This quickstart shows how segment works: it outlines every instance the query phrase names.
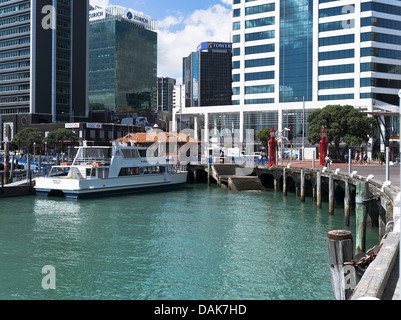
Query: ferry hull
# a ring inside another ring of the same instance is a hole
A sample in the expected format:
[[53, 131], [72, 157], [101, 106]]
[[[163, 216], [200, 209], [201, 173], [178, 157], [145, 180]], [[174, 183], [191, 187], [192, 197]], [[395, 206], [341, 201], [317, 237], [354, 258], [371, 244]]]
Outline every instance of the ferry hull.
[[[36, 194], [40, 196], [63, 195], [68, 198], [77, 199], [103, 196], [116, 195], [154, 191], [160, 191], [185, 187], [186, 183], [187, 173], [174, 174], [169, 181], [150, 181], [146, 182], [136, 181], [126, 181], [122, 184], [117, 182], [116, 179], [105, 179], [98, 181], [92, 181], [88, 185], [86, 180], [80, 181], [72, 181], [68, 179], [58, 179], [40, 178], [36, 180]], [[55, 181], [57, 184], [49, 188], [49, 184], [54, 184]]]

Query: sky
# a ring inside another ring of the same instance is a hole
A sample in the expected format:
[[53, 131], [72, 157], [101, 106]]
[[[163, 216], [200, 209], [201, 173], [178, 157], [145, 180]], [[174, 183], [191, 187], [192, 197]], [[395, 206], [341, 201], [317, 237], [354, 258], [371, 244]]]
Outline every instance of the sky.
[[231, 9], [232, 0], [203, 0], [199, 1], [189, 0], [90, 0], [90, 5], [104, 7], [110, 5], [119, 5], [147, 15], [158, 22], [158, 77], [164, 76], [177, 79], [177, 84], [182, 84], [182, 58], [186, 57], [196, 50], [197, 46], [202, 42], [208, 41], [225, 42], [231, 42]]

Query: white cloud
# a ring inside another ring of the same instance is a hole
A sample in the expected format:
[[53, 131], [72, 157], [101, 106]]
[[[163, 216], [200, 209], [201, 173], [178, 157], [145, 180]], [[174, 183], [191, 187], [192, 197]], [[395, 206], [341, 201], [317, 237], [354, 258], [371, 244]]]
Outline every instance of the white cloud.
[[[187, 57], [191, 52], [194, 52], [199, 44], [206, 41], [231, 42], [231, 10], [221, 4], [217, 4], [205, 10], [197, 10], [187, 17], [174, 17], [170, 16], [159, 22], [158, 41], [158, 75], [176, 78], [178, 85], [182, 80], [182, 61], [183, 57]], [[231, 3], [231, 0], [220, 0], [224, 3]]]

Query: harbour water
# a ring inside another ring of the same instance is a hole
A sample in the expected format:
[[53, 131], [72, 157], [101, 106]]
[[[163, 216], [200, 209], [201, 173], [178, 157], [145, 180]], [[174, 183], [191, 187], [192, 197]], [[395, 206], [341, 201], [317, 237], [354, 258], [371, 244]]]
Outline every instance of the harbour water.
[[[309, 197], [304, 204], [293, 193], [284, 198], [282, 193], [258, 193], [254, 192], [238, 193], [204, 185], [189, 185], [185, 188], [174, 191], [99, 198], [86, 200], [69, 200], [62, 198], [26, 197], [1, 199], [0, 216], [0, 299], [120, 299], [141, 300], [178, 299], [193, 300], [197, 299], [282, 300], [333, 300], [327, 255], [326, 236], [329, 230], [346, 228], [355, 233], [355, 216], [351, 216], [351, 227], [344, 227], [343, 208], [338, 208], [333, 216], [329, 216], [327, 202], [319, 210]], [[56, 289], [45, 290], [42, 286], [42, 268], [47, 265], [54, 266]], [[378, 228], [367, 228], [367, 249], [378, 243]]]

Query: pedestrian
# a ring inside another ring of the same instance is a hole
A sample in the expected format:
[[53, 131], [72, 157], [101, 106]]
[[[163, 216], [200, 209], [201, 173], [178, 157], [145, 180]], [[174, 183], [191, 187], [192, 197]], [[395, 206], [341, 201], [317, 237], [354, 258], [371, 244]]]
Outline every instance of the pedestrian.
[[329, 156], [327, 155], [325, 158], [325, 165], [329, 170], [330, 168], [331, 160]]
[[381, 165], [386, 162], [385, 161], [384, 153], [381, 153], [380, 163]]
[[359, 158], [357, 150], [355, 153], [355, 159], [354, 157], [355, 161], [355, 162], [357, 165]]
[[348, 161], [348, 154], [349, 153], [345, 152], [344, 157], [345, 163], [349, 162]]
[[363, 161], [362, 159], [363, 163], [363, 164], [367, 165], [367, 155], [365, 151], [363, 155]]

